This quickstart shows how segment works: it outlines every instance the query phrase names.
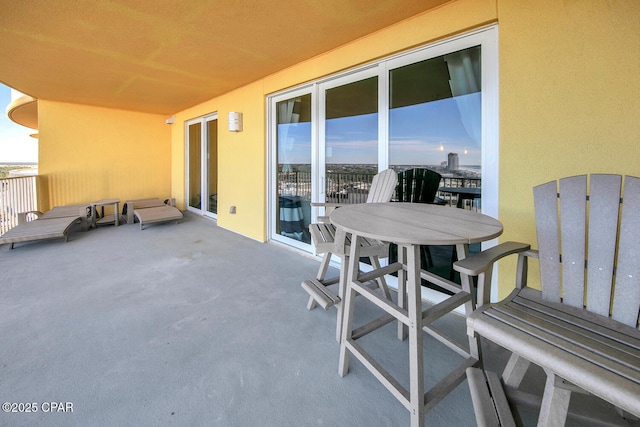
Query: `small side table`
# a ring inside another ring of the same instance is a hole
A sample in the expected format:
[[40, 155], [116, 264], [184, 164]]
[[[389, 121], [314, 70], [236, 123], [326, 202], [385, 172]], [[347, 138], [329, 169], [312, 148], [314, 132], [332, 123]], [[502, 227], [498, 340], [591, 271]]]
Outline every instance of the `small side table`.
[[[94, 228], [98, 225], [101, 225], [114, 223], [115, 226], [119, 226], [119, 207], [120, 199], [112, 198], [107, 199], [102, 199], [91, 203], [92, 209], [93, 226]], [[114, 211], [113, 215], [104, 215], [104, 205], [114, 205]], [[97, 216], [97, 209], [99, 206], [101, 209], [101, 217], [98, 221]]]

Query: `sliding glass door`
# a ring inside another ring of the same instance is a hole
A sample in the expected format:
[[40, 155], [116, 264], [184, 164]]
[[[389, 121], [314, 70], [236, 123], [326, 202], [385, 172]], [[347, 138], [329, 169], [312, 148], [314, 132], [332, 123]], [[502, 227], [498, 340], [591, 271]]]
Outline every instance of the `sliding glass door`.
[[[389, 73], [389, 166], [399, 172], [416, 167], [426, 167], [443, 175], [442, 186], [447, 187], [466, 187], [481, 188], [482, 168], [482, 136], [481, 132], [482, 110], [481, 46], [474, 46], [469, 48], [392, 68]], [[481, 210], [481, 197], [467, 201], [474, 203], [476, 209]], [[451, 198], [451, 194], [442, 194], [446, 198]], [[399, 60], [400, 64], [407, 61]]]
[[491, 216], [497, 216], [498, 181], [498, 120], [497, 27], [491, 27], [404, 53], [269, 97], [268, 112], [270, 162], [269, 232], [272, 239], [311, 251], [307, 225], [325, 213], [322, 209], [310, 206], [312, 202], [360, 203], [366, 200], [371, 180], [378, 171], [389, 168], [399, 171], [415, 167], [431, 168], [442, 175], [441, 185], [477, 187], [481, 197], [474, 207]]
[[377, 69], [374, 68], [321, 84], [319, 88], [320, 96], [320, 143], [318, 147], [321, 154], [319, 158], [320, 190], [316, 201], [346, 204], [351, 203], [360, 203], [366, 200], [371, 181], [379, 169], [378, 152], [379, 139], [378, 130], [378, 82]]
[[270, 227], [272, 231], [272, 238], [294, 246], [307, 247], [311, 242], [308, 227], [311, 222], [312, 166], [312, 96], [308, 91], [302, 90], [274, 98], [272, 112], [275, 124], [272, 128], [272, 139], [275, 143], [272, 158], [275, 172], [271, 194], [272, 222]]
[[218, 166], [217, 168], [218, 160], [218, 122], [217, 118], [209, 117], [205, 120], [206, 128], [206, 141], [207, 145], [206, 172], [207, 192], [206, 190], [207, 198], [206, 203], [202, 204], [206, 207], [206, 213], [211, 216], [217, 217], [218, 193]]
[[187, 146], [187, 180], [188, 210], [215, 218], [217, 217], [218, 178], [217, 171], [218, 147], [217, 142], [218, 132], [217, 113], [191, 120], [186, 123]]
[[203, 140], [202, 124], [200, 120], [187, 123], [187, 168], [188, 210], [201, 210], [202, 188], [202, 162]]

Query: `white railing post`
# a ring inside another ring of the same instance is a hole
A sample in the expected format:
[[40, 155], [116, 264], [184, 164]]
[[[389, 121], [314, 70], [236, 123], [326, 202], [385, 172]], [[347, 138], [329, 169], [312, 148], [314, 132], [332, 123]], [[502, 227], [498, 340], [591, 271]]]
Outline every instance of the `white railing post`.
[[26, 177], [18, 177], [4, 178], [0, 179], [0, 234], [4, 233], [18, 224], [18, 213], [37, 210], [36, 176], [28, 176]]

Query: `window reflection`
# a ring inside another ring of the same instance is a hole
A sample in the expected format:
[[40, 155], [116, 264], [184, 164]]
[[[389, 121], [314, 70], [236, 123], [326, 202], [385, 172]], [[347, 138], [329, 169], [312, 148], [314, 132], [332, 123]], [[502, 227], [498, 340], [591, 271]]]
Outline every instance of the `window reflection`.
[[311, 95], [309, 94], [276, 103], [277, 115], [277, 189], [279, 208], [276, 213], [276, 229], [278, 234], [307, 243], [311, 242], [308, 230], [311, 217], [310, 201], [311, 197]]
[[390, 166], [397, 170], [405, 170], [414, 167], [426, 167], [440, 173], [449, 185], [481, 187], [481, 102], [480, 47], [478, 46], [405, 66], [390, 71], [389, 150]]
[[372, 178], [378, 171], [378, 77], [372, 77], [326, 90], [325, 151], [325, 193], [327, 202], [358, 203], [366, 201]]

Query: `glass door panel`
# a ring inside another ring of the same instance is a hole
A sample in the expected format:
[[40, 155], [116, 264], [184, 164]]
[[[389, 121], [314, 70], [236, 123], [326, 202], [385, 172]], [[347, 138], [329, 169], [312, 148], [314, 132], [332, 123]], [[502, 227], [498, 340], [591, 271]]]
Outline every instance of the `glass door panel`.
[[325, 89], [324, 160], [325, 201], [340, 203], [361, 203], [366, 201], [371, 182], [378, 169], [378, 77], [374, 76], [339, 86]]
[[218, 123], [217, 119], [209, 119], [206, 121], [207, 131], [207, 139], [208, 145], [207, 149], [208, 157], [208, 162], [206, 170], [207, 177], [206, 181], [207, 183], [208, 195], [206, 203], [207, 212], [213, 216], [217, 216], [218, 194], [218, 176], [217, 172], [218, 156], [218, 146], [217, 142], [218, 136]]
[[433, 168], [443, 176], [442, 186], [461, 186], [481, 188], [482, 206], [476, 201], [473, 207], [491, 216], [497, 217], [498, 172], [499, 168], [497, 27], [491, 27], [426, 46], [312, 82], [302, 87], [269, 96], [268, 114], [270, 163], [269, 232], [271, 238], [304, 250], [313, 250], [306, 235], [308, 224], [325, 211], [314, 207], [309, 214], [309, 201], [351, 203], [365, 201], [372, 177], [381, 169], [392, 167], [398, 171], [414, 167]]
[[201, 123], [199, 121], [196, 123], [188, 124], [188, 206], [197, 210], [201, 210], [201, 194], [202, 196], [201, 185], [202, 139]]
[[275, 230], [278, 235], [307, 244], [311, 242], [308, 230], [311, 218], [311, 203], [312, 177], [311, 162], [312, 155], [311, 146], [312, 134], [311, 111], [312, 107], [311, 94], [306, 94], [280, 101], [275, 104], [276, 114], [276, 159], [277, 169], [275, 183], [277, 200], [273, 204], [275, 208]]
[[[442, 185], [446, 187], [481, 187], [482, 133], [481, 124], [482, 120], [481, 63], [481, 47], [477, 46], [389, 70], [390, 89], [389, 116], [389, 166], [399, 171], [417, 167], [425, 167], [439, 172], [443, 177]], [[470, 201], [479, 210], [481, 200]], [[441, 197], [451, 198], [451, 194], [442, 193]]]
[[213, 218], [217, 217], [217, 200], [218, 188], [217, 165], [218, 158], [217, 129], [217, 113], [211, 115], [194, 119], [187, 122], [187, 139], [186, 143], [187, 151], [187, 178], [188, 204], [187, 209]]

